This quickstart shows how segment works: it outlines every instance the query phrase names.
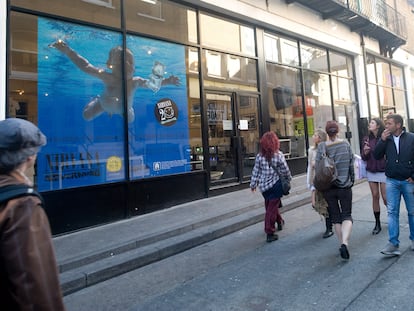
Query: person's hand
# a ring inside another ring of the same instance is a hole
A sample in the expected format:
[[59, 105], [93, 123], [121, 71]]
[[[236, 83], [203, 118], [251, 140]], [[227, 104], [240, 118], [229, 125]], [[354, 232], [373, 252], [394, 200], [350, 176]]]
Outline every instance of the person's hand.
[[171, 75], [171, 76], [165, 79], [164, 78], [163, 84], [170, 84], [178, 86], [180, 85], [180, 81], [178, 77], [174, 75]]
[[414, 179], [410, 177], [406, 180], [410, 183], [414, 183]]
[[391, 133], [388, 129], [385, 129], [381, 135], [381, 139], [384, 141], [386, 141], [386, 140], [388, 137], [389, 135], [390, 137]]
[[371, 150], [370, 146], [369, 145], [368, 141], [365, 141], [364, 144], [363, 151], [365, 155], [368, 155]]
[[64, 41], [60, 39], [55, 42], [51, 44], [50, 43], [50, 47], [56, 48], [57, 49], [61, 51], [67, 49], [68, 47], [68, 46], [65, 41]]

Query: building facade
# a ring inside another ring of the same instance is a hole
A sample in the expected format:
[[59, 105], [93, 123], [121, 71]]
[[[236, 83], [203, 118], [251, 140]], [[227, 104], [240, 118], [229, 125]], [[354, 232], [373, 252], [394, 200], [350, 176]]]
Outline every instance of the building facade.
[[408, 130], [414, 131], [414, 54], [409, 24], [413, 17], [411, 1], [318, 0], [314, 1], [272, 0], [185, 1], [149, 0], [9, 0], [0, 4], [0, 56], [1, 60], [0, 117], [21, 117], [36, 123], [48, 138], [48, 144], [41, 150], [32, 178], [44, 198], [54, 234], [60, 234], [140, 215], [181, 203], [247, 187], [261, 135], [268, 130], [276, 131], [293, 175], [306, 172], [307, 153], [314, 130], [325, 125], [327, 120], [336, 119], [340, 125], [340, 134], [350, 142], [355, 153], [359, 153], [361, 136], [366, 135], [368, 120], [394, 111], [403, 115]]

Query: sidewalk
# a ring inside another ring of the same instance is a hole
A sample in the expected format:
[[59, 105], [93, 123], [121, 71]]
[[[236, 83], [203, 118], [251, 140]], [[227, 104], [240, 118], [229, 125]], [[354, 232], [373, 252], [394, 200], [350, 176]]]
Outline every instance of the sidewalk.
[[[354, 223], [350, 243], [350, 261], [342, 261], [339, 255], [337, 238], [321, 239], [324, 228], [323, 221], [308, 203], [289, 209], [295, 200], [309, 195], [307, 191], [286, 198], [283, 214], [287, 224], [279, 234], [279, 241], [266, 244], [263, 229], [263, 213], [262, 198], [257, 197], [258, 210], [262, 212], [259, 222], [207, 243], [138, 269], [112, 277], [106, 281], [66, 295], [65, 302], [68, 310], [78, 311], [101, 310], [159, 311], [182, 310], [264, 310], [281, 311], [312, 310], [319, 311], [344, 310], [349, 311], [412, 310], [413, 267], [412, 262], [414, 253], [410, 248], [408, 221], [405, 206], [401, 203], [400, 223], [401, 257], [386, 257], [379, 252], [387, 242], [387, 215], [383, 205], [381, 216], [383, 231], [378, 235], [370, 234], [374, 224], [369, 187], [366, 181], [353, 186], [353, 215]], [[241, 200], [257, 195], [242, 190], [239, 195], [234, 193], [228, 197], [222, 197], [222, 201], [230, 202], [231, 198]], [[197, 202], [207, 210], [228, 207], [206, 203], [211, 198]], [[192, 235], [195, 241], [208, 233], [206, 228], [203, 234]], [[172, 248], [182, 246], [168, 242]], [[147, 246], [153, 248], [159, 243], [153, 243]], [[112, 265], [115, 272], [118, 267], [123, 265]], [[214, 232], [215, 224], [208, 226]], [[177, 210], [186, 209], [181, 205]], [[243, 205], [238, 201], [232, 204]], [[159, 250], [164, 251], [160, 245]]]
[[[135, 269], [176, 254], [262, 221], [264, 216], [263, 199], [259, 192], [252, 193], [250, 188], [196, 201], [152, 213], [113, 223], [53, 238], [60, 273], [61, 283], [64, 294], [66, 295]], [[306, 187], [306, 175], [293, 177], [291, 194], [283, 198], [282, 213], [310, 202], [310, 195]]]

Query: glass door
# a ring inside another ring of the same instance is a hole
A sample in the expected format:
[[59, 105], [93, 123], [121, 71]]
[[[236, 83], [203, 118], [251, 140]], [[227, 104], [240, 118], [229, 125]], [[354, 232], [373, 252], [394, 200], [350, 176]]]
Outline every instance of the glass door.
[[258, 103], [258, 97], [254, 95], [243, 95], [235, 93], [217, 92], [206, 92], [207, 117], [208, 131], [208, 154], [211, 186], [216, 186], [221, 184], [238, 183], [248, 179], [254, 164], [254, 157], [258, 150], [259, 132]]

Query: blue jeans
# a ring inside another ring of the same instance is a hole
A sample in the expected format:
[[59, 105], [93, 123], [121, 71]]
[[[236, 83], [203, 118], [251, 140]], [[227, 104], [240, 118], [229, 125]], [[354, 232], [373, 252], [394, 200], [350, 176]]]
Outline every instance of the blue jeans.
[[414, 183], [410, 183], [405, 180], [401, 181], [387, 177], [386, 184], [387, 209], [388, 213], [388, 224], [389, 242], [396, 246], [400, 245], [399, 244], [399, 217], [400, 209], [401, 195], [403, 196], [408, 214], [408, 217], [410, 233], [409, 239], [414, 241]]

